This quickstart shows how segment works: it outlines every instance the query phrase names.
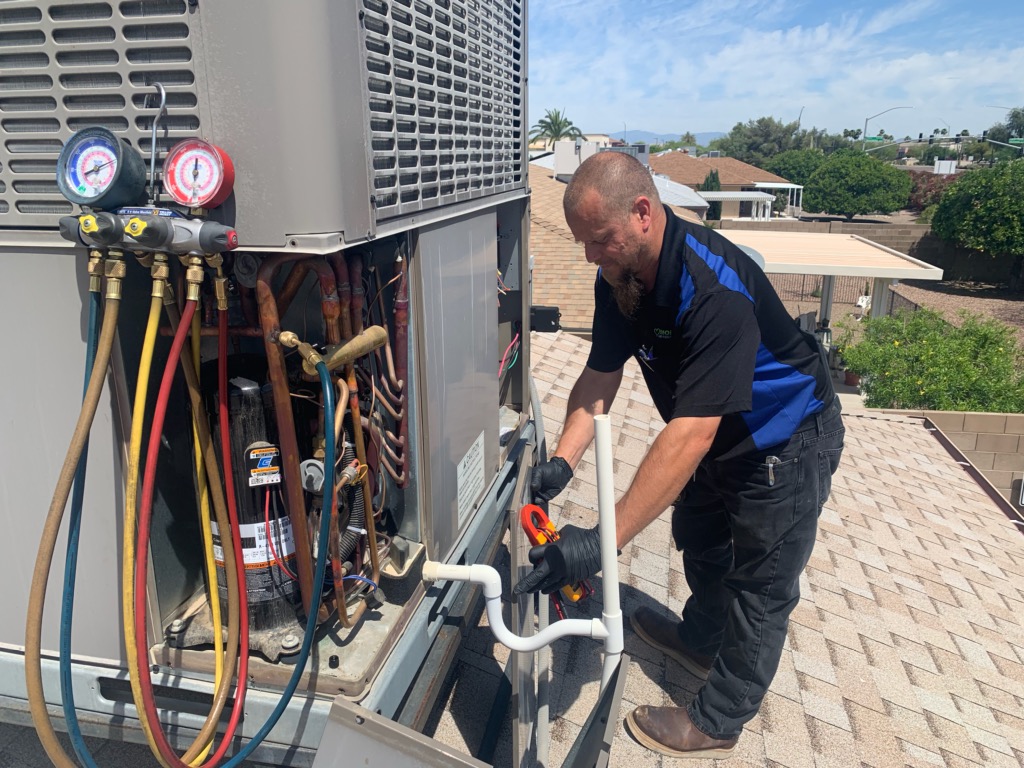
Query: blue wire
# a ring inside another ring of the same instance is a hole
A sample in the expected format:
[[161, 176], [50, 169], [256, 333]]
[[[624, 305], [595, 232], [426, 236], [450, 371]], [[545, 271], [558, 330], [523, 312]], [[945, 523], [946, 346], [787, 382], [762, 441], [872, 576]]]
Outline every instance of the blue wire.
[[[222, 768], [236, 768], [251, 754], [277, 723], [296, 689], [309, 657], [316, 629], [318, 606], [315, 599], [309, 610], [303, 643], [292, 675], [277, 705], [266, 722], [240, 752], [231, 758]], [[334, 390], [327, 367], [322, 361], [316, 365], [323, 391], [324, 403], [324, 425], [334, 425], [335, 413], [333, 394]], [[329, 539], [330, 514], [322, 514], [319, 531], [320, 557], [316, 565], [313, 584], [323, 584], [328, 558], [326, 543]], [[323, 487], [329, 489], [334, 487], [335, 446], [334, 429], [325, 429], [325, 448], [324, 465], [325, 475]]]
[[[98, 768], [83, 738], [77, 717], [72, 685], [71, 654], [71, 642], [77, 562], [88, 450], [88, 439], [86, 439], [75, 473], [71, 504], [69, 530], [67, 541], [60, 629], [59, 660], [60, 681], [63, 709], [72, 746], [80, 761], [88, 768]], [[100, 293], [90, 291], [90, 304], [83, 395], [84, 400], [93, 371], [99, 332]]]
[[374, 591], [376, 592], [378, 588], [378, 585], [370, 579], [360, 575], [352, 574], [353, 575], [344, 576], [342, 580], [354, 580], [364, 582], [369, 585], [372, 586]]

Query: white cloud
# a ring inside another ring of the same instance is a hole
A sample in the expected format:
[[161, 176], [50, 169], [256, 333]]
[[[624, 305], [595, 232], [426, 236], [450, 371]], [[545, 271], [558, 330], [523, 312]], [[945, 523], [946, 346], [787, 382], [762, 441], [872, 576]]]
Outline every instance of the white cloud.
[[642, 5], [608, 2], [535, 2], [531, 5], [530, 82], [531, 123], [547, 108], [563, 108], [584, 131], [618, 131], [622, 125], [656, 131], [727, 130], [735, 123], [767, 114], [792, 121], [804, 106], [803, 124], [836, 130], [862, 126], [865, 117], [892, 106], [913, 105], [916, 109], [894, 111], [872, 121], [868, 131], [881, 127], [897, 135], [927, 133], [947, 122], [955, 129], [982, 130], [1003, 117], [985, 104], [1019, 104], [1024, 45], [1008, 32], [1024, 23], [1024, 6], [979, 19], [950, 0], [912, 0], [904, 5], [860, 13], [829, 12], [825, 18], [819, 4], [800, 9], [783, 2], [764, 3], [753, 14], [742, 0], [653, 3]]

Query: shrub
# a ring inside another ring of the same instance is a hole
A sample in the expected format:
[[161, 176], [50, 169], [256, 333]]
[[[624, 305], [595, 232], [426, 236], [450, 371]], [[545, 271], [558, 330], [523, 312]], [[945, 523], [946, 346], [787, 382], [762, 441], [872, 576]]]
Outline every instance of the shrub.
[[860, 375], [867, 407], [1024, 413], [1024, 355], [1011, 328], [999, 321], [961, 312], [959, 325], [954, 326], [933, 310], [921, 309], [888, 317], [866, 318], [863, 324], [864, 336], [858, 343], [839, 349], [849, 370]]
[[938, 208], [938, 204], [932, 204], [923, 209], [917, 217], [916, 223], [930, 225]]
[[941, 175], [925, 172], [916, 172], [912, 174], [913, 180], [909, 201], [909, 207], [918, 211], [922, 211], [930, 206], [937, 205], [946, 189], [955, 181], [955, 175]]
[[856, 214], [889, 213], [906, 206], [912, 183], [907, 173], [868, 156], [836, 152], [809, 177], [804, 191], [803, 206], [807, 212], [824, 212], [845, 216], [851, 220]]

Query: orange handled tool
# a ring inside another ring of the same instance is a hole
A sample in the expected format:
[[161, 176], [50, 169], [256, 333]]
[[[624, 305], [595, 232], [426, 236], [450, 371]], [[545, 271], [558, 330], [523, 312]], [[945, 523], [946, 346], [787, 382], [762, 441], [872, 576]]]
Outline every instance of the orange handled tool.
[[[522, 527], [533, 546], [539, 546], [559, 540], [559, 535], [555, 527], [541, 507], [534, 504], [527, 504], [522, 509], [520, 515]], [[586, 580], [578, 584], [564, 586], [561, 591], [565, 598], [574, 603], [592, 594], [593, 590]]]

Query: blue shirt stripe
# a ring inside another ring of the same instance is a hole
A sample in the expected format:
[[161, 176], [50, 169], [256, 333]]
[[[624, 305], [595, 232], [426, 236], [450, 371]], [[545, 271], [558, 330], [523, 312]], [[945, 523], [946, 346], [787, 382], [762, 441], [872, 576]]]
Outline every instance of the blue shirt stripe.
[[753, 298], [736, 272], [726, 264], [724, 258], [712, 252], [708, 247], [701, 243], [691, 234], [687, 233], [685, 239], [686, 244], [714, 271], [720, 283], [725, 287], [740, 293], [752, 302]]
[[757, 351], [752, 392], [752, 404], [751, 411], [740, 414], [748, 427], [755, 445], [759, 449], [767, 448], [789, 439], [804, 418], [821, 410], [824, 404], [814, 396], [816, 382], [814, 377], [800, 372], [791, 366], [779, 362], [762, 343]]

